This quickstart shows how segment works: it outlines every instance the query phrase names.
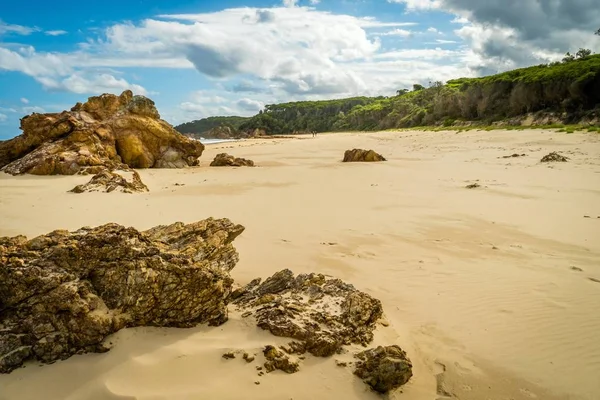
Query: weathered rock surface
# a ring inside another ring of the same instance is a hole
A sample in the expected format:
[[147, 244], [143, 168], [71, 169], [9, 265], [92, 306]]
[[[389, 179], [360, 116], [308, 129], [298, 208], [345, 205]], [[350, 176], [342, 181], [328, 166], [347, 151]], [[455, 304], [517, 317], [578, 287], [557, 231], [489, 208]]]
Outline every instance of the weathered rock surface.
[[13, 139], [0, 143], [0, 170], [12, 174], [22, 174], [51, 175], [55, 174], [70, 175], [82, 172], [90, 168], [92, 173], [99, 173], [101, 168], [111, 170], [125, 165], [132, 168], [179, 168], [198, 164], [198, 159], [205, 148], [202, 144], [175, 131], [171, 125], [161, 119], [153, 101], [143, 96], [135, 96], [128, 89], [119, 96], [108, 94], [89, 98], [87, 102], [75, 105], [71, 110], [60, 113], [39, 114], [35, 113], [21, 119], [21, 127], [23, 134]]
[[556, 152], [551, 152], [543, 157], [540, 161], [541, 162], [566, 162], [570, 159]]
[[386, 161], [386, 159], [381, 155], [372, 150], [356, 149], [351, 150], [347, 150], [344, 155], [343, 162], [373, 162]]
[[386, 393], [407, 383], [412, 376], [412, 364], [403, 350], [397, 345], [383, 347], [382, 346], [364, 351], [355, 355], [359, 360], [356, 364], [354, 374], [359, 377], [376, 391], [380, 393]]
[[234, 291], [231, 296], [234, 304], [254, 317], [258, 327], [270, 331], [273, 335], [295, 339], [290, 345], [290, 352], [301, 353], [308, 352], [316, 356], [327, 357], [340, 351], [343, 345], [356, 344], [366, 345], [372, 341], [376, 322], [382, 315], [381, 302], [345, 283], [338, 279], [327, 279], [323, 274], [301, 274], [296, 276], [288, 269], [276, 273], [261, 284], [258, 278], [244, 287]]
[[85, 184], [78, 185], [69, 191], [74, 193], [95, 192], [104, 192], [109, 193], [114, 191], [126, 193], [145, 192], [149, 191], [148, 187], [142, 182], [141, 178], [137, 172], [133, 170], [121, 170], [109, 171], [105, 170], [100, 172], [92, 177], [90, 181]]
[[268, 345], [264, 348], [263, 353], [266, 360], [264, 364], [265, 369], [268, 373], [278, 369], [290, 374], [299, 371], [299, 366], [298, 362], [292, 361], [289, 356], [282, 352], [282, 351], [271, 345]]
[[209, 166], [216, 166], [214, 167], [223, 166], [229, 166], [236, 167], [245, 166], [254, 167], [254, 161], [242, 158], [237, 158], [226, 153], [221, 153], [216, 155], [214, 159]]
[[166, 226], [159, 226], [143, 232], [115, 224], [109, 224], [94, 228], [83, 228], [74, 232], [60, 230], [29, 240], [23, 236], [0, 238], [0, 372], [10, 372], [29, 358], [49, 363], [79, 353], [107, 350], [102, 345], [103, 339], [121, 328], [146, 325], [157, 326], [189, 327], [203, 322], [218, 326], [227, 320], [226, 300], [231, 292], [232, 280], [228, 273], [238, 261], [238, 255], [231, 242], [245, 229], [225, 219], [209, 219], [189, 224], [177, 223]]

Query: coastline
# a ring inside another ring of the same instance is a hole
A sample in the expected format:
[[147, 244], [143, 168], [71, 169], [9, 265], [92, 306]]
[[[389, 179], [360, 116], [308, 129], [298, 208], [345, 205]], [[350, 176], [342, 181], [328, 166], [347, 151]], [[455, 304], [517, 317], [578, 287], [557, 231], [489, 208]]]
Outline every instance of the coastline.
[[[483, 132], [424, 132], [420, 131], [339, 133], [300, 140], [271, 139], [209, 142], [198, 168], [175, 170], [138, 170], [151, 192], [142, 194], [66, 193], [70, 188], [89, 179], [84, 176], [0, 176], [0, 236], [26, 235], [32, 237], [57, 229], [75, 229], [114, 221], [141, 229], [177, 221], [190, 222], [209, 217], [226, 217], [247, 227], [235, 244], [241, 260], [231, 274], [240, 285], [288, 267], [296, 273], [319, 272], [340, 278], [381, 300], [389, 327], [378, 329], [376, 343], [396, 343], [406, 350], [415, 365], [415, 379], [390, 398], [417, 400], [441, 397], [443, 390], [460, 399], [554, 399], [593, 400], [600, 390], [597, 374], [600, 351], [598, 344], [600, 285], [590, 278], [600, 278], [600, 219], [600, 193], [597, 188], [600, 165], [600, 135], [566, 134], [547, 130], [495, 131]], [[33, 365], [0, 377], [1, 398], [167, 398], [171, 399], [208, 398], [287, 398], [302, 399], [330, 397], [376, 399], [349, 371], [336, 367], [333, 360], [311, 360], [298, 374], [271, 374], [256, 387], [253, 367], [222, 361], [221, 354], [228, 349], [257, 349], [273, 340], [232, 311], [230, 321], [221, 328], [164, 329], [152, 328], [127, 329], [114, 335], [115, 346], [109, 353], [80, 355], [42, 368]], [[371, 148], [389, 158], [387, 163], [345, 165], [340, 162], [344, 150], [356, 147]], [[224, 147], [230, 154], [255, 160], [257, 168], [208, 168], [208, 163]], [[572, 158], [568, 163], [540, 164], [541, 156], [556, 150]], [[518, 160], [501, 158], [512, 153], [527, 154]], [[469, 191], [465, 185], [479, 181], [481, 188]]]

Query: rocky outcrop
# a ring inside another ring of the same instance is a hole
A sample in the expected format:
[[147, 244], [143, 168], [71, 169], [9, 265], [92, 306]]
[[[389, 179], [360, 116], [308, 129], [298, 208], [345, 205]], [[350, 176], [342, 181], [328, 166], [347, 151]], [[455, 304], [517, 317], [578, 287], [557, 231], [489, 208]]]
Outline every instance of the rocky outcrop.
[[233, 303], [248, 316], [253, 315], [258, 327], [267, 330], [276, 336], [288, 337], [296, 340], [290, 344], [290, 352], [301, 353], [307, 352], [320, 357], [330, 356], [341, 350], [343, 345], [356, 344], [366, 345], [372, 341], [376, 322], [382, 315], [381, 302], [338, 279], [327, 279], [323, 274], [301, 274], [296, 276], [289, 270], [282, 270], [266, 280], [261, 284], [258, 278], [244, 287], [236, 290], [232, 294]]
[[541, 162], [566, 162], [570, 159], [556, 152], [551, 152], [543, 157], [540, 161]]
[[226, 300], [231, 293], [232, 281], [228, 273], [235, 265], [239, 257], [231, 242], [245, 229], [225, 219], [209, 219], [190, 224], [177, 223], [166, 226], [159, 226], [143, 232], [115, 224], [109, 224], [94, 228], [83, 228], [74, 232], [60, 230], [29, 240], [22, 236], [0, 238], [0, 372], [10, 372], [28, 359], [36, 359], [46, 363], [67, 358], [73, 354], [106, 350], [102, 344], [103, 338], [123, 328], [143, 325], [156, 326], [190, 327], [202, 322], [218, 326], [227, 320]]
[[280, 350], [275, 347], [271, 345], [267, 345], [263, 350], [263, 353], [266, 360], [264, 364], [265, 369], [267, 373], [271, 372], [275, 370], [280, 370], [290, 374], [299, 371], [299, 363], [290, 359], [290, 357]]
[[386, 159], [381, 155], [372, 150], [356, 149], [351, 150], [347, 150], [344, 154], [343, 162], [373, 162], [386, 161]]
[[78, 185], [69, 191], [74, 193], [95, 192], [104, 192], [109, 193], [114, 191], [124, 193], [147, 192], [149, 191], [147, 186], [142, 181], [138, 173], [133, 170], [121, 170], [109, 171], [105, 170], [100, 172], [92, 177], [90, 181], [85, 184]]
[[237, 158], [226, 153], [221, 153], [216, 155], [214, 159], [211, 163], [210, 166], [216, 167], [225, 166], [238, 167], [245, 166], [254, 167], [254, 161], [242, 158]]
[[386, 393], [407, 383], [412, 376], [412, 364], [403, 350], [396, 345], [383, 347], [382, 346], [364, 351], [355, 355], [359, 360], [356, 364], [354, 374], [361, 378], [367, 384], [376, 391], [380, 393]]
[[60, 113], [39, 114], [35, 113], [21, 119], [21, 127], [23, 134], [13, 139], [0, 143], [0, 167], [2, 171], [12, 174], [21, 174], [52, 175], [56, 174], [69, 175], [80, 173], [91, 167], [96, 174], [101, 169], [111, 170], [125, 165], [131, 168], [179, 168], [187, 166], [197, 165], [204, 148], [200, 142], [186, 137], [175, 131], [171, 125], [161, 119], [153, 101], [143, 96], [135, 96], [128, 89], [119, 96], [108, 94], [89, 98], [87, 102], [75, 105], [71, 110]]

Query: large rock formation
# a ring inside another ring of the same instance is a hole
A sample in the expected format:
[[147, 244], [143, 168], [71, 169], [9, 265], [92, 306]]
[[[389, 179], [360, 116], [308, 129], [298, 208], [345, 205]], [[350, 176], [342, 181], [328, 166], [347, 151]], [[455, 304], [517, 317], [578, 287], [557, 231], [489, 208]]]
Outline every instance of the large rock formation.
[[244, 287], [236, 290], [232, 294], [233, 301], [240, 309], [245, 310], [245, 316], [253, 315], [258, 327], [269, 331], [274, 335], [296, 339], [290, 345], [293, 351], [297, 353], [307, 352], [322, 357], [330, 356], [341, 350], [343, 345], [356, 344], [366, 345], [372, 341], [376, 322], [382, 315], [382, 307], [380, 301], [337, 279], [326, 279], [324, 275], [311, 273], [296, 276], [289, 270], [282, 270], [260, 284], [260, 279], [256, 279]]
[[108, 94], [89, 98], [87, 102], [75, 105], [71, 110], [60, 113], [40, 114], [35, 113], [21, 119], [21, 127], [23, 134], [13, 139], [0, 143], [0, 169], [11, 174], [19, 174], [28, 173], [40, 175], [62, 174], [70, 175], [82, 172], [91, 166], [97, 174], [99, 167], [111, 169], [121, 167], [123, 163], [132, 168], [179, 168], [198, 164], [198, 158], [202, 154], [204, 147], [200, 142], [186, 137], [175, 131], [171, 125], [161, 119], [153, 101], [143, 96], [134, 96], [128, 89], [119, 96]]
[[231, 242], [245, 229], [225, 219], [208, 219], [190, 224], [177, 223], [166, 226], [159, 226], [143, 232], [115, 224], [109, 224], [95, 228], [83, 228], [74, 232], [59, 230], [30, 240], [22, 236], [0, 238], [0, 372], [9, 372], [29, 359], [51, 362], [79, 353], [106, 350], [101, 344], [104, 338], [122, 328], [142, 325], [187, 327], [206, 322], [215, 326], [227, 321], [226, 300], [231, 293], [232, 280], [228, 273], [238, 261], [238, 255]]
[[145, 192], [149, 191], [148, 187], [143, 183], [138, 173], [133, 170], [118, 170], [110, 171], [106, 170], [100, 172], [92, 177], [90, 181], [85, 184], [75, 186], [70, 192], [76, 193], [93, 192], [104, 192], [109, 193], [114, 191], [126, 193]]
[[239, 167], [244, 166], [248, 166], [253, 167], [255, 163], [251, 160], [242, 158], [237, 158], [233, 156], [226, 153], [221, 153], [216, 155], [214, 159], [211, 163], [210, 166], [216, 167], [225, 166]]
[[381, 155], [372, 150], [356, 149], [346, 150], [344, 155], [343, 162], [371, 162], [386, 161], [386, 159]]

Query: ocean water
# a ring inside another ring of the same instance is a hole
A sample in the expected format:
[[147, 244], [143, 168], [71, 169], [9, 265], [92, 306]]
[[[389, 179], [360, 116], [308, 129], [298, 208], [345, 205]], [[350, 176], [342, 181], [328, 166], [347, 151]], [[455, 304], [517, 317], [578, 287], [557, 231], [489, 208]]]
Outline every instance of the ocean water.
[[235, 142], [241, 140], [239, 139], [206, 139], [202, 138], [198, 140], [205, 145], [221, 143], [228, 142]]

